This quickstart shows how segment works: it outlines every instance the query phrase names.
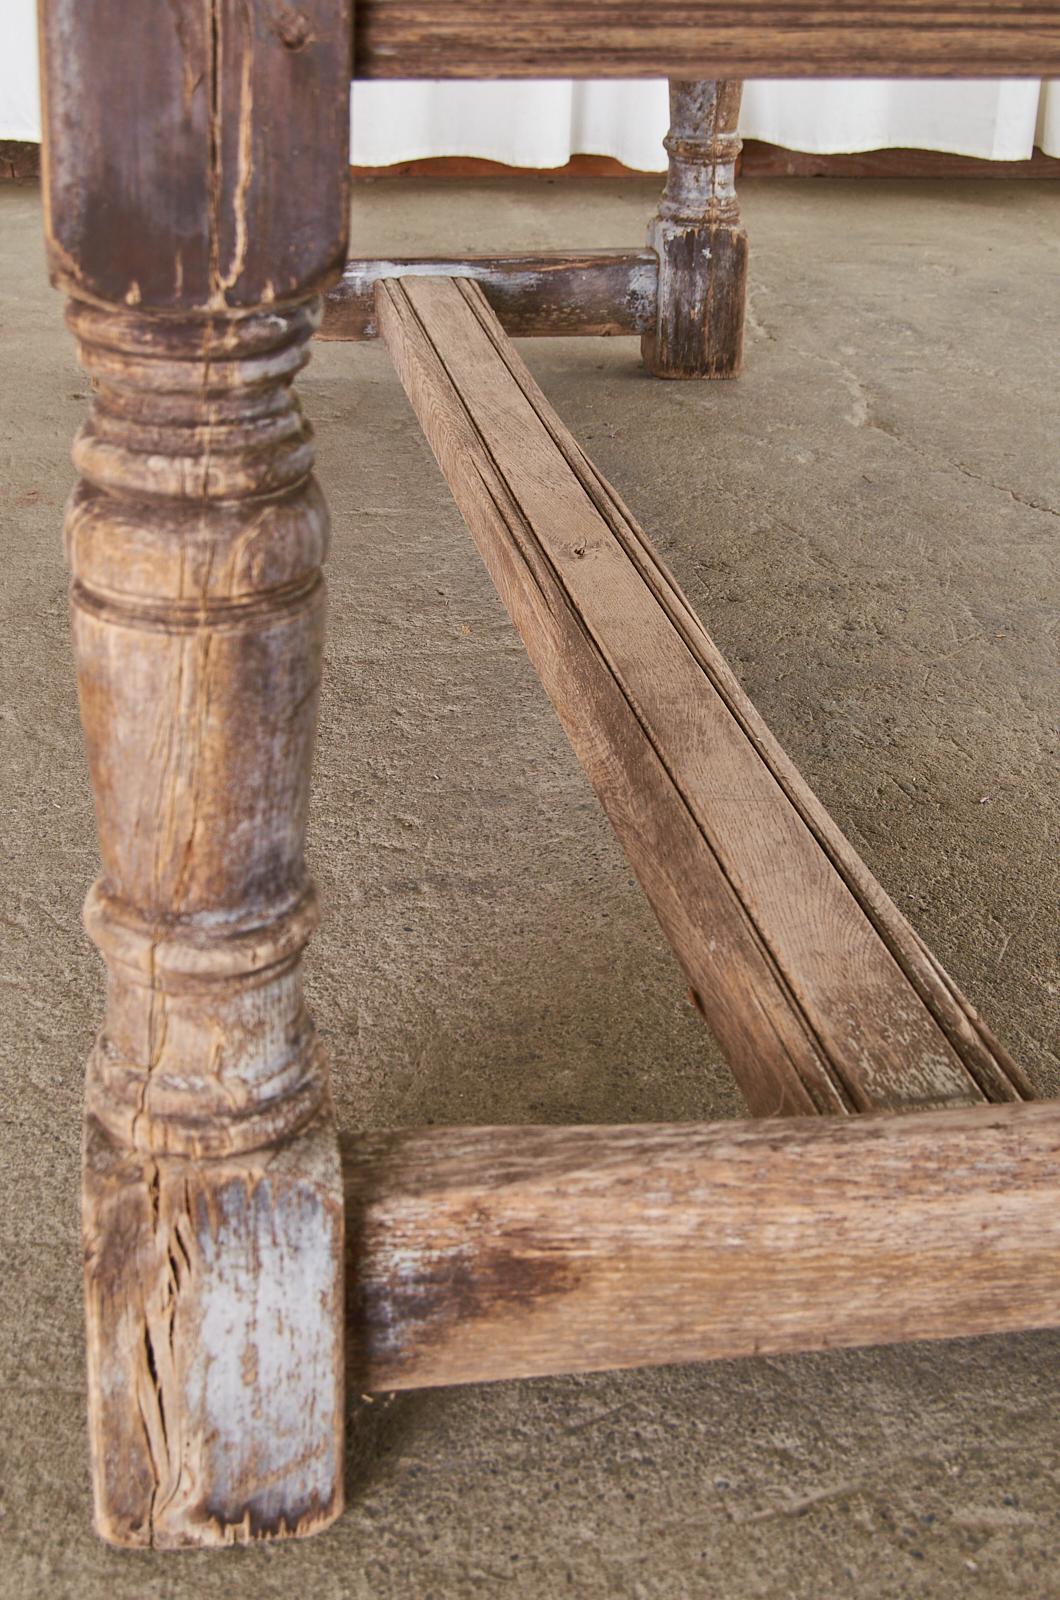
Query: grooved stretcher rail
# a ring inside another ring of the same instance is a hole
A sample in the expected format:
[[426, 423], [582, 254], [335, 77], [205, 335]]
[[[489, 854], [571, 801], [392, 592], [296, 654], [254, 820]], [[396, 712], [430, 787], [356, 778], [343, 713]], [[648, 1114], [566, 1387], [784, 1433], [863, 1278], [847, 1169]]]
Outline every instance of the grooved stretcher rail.
[[378, 326], [432, 449], [550, 697], [754, 1114], [765, 1115], [943, 1106], [1030, 1097], [1025, 1080], [892, 904], [768, 731], [635, 522], [551, 409], [473, 281], [418, 277], [380, 282], [376, 290]]

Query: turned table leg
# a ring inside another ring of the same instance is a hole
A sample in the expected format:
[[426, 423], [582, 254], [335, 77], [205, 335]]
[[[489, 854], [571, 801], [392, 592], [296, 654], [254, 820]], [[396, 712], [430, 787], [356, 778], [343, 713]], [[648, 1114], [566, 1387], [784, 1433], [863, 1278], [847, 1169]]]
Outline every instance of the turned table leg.
[[656, 330], [642, 337], [643, 360], [653, 376], [670, 378], [731, 377], [738, 375], [742, 362], [748, 248], [746, 232], [741, 225], [734, 183], [735, 162], [742, 145], [737, 131], [742, 84], [739, 80], [689, 82], [670, 80], [671, 125], [665, 143], [668, 154], [668, 178], [658, 213], [649, 225], [647, 241], [660, 257]]
[[100, 838], [102, 875], [88, 897], [85, 921], [107, 964], [107, 1012], [88, 1070], [83, 1195], [90, 1429], [98, 1531], [116, 1544], [210, 1545], [314, 1530], [341, 1510], [343, 1392], [342, 1191], [326, 1064], [302, 997], [300, 962], [316, 913], [303, 850], [323, 629], [327, 511], [312, 475], [312, 438], [292, 388], [320, 313], [316, 297], [345, 261], [348, 15], [329, 0], [296, 11], [172, 0], [168, 11], [123, 0], [44, 0], [43, 15], [48, 243], [54, 279], [71, 297], [68, 319], [93, 388], [92, 413], [74, 448], [80, 477], [65, 520], [78, 683]]

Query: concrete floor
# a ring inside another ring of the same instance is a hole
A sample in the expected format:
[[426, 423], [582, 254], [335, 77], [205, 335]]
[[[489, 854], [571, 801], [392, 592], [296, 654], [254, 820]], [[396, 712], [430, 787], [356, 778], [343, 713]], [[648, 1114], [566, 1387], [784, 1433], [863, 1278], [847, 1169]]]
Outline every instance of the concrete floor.
[[[0, 187], [0, 560], [3, 871], [0, 887], [0, 1069], [5, 1074], [0, 1197], [5, 1256], [0, 1364], [0, 1594], [7, 1600], [239, 1600], [460, 1600], [466, 1596], [632, 1600], [1035, 1597], [1060, 1594], [1060, 1336], [1052, 1333], [440, 1391], [353, 1405], [348, 1513], [332, 1532], [301, 1545], [185, 1557], [116, 1554], [92, 1537], [86, 1464], [77, 1209], [82, 1066], [101, 1005], [101, 969], [78, 924], [96, 858], [68, 652], [59, 525], [86, 388], [43, 271], [37, 191]], [[1060, 1071], [1049, 1049], [1055, 838], [1049, 775], [1060, 465], [1058, 431], [1057, 187], [1036, 183], [779, 181], [744, 185], [754, 255], [747, 374], [735, 385], [664, 385], [643, 377], [633, 341], [556, 341], [523, 348], [544, 389], [652, 534], [765, 716], [891, 892], [1047, 1093], [1060, 1093]], [[318, 432], [320, 476], [333, 508], [332, 619], [310, 851], [329, 915], [310, 953], [310, 995], [332, 1053], [341, 1127], [422, 1122], [704, 1119], [738, 1114], [739, 1102], [479, 563], [383, 354], [377, 347], [320, 345], [301, 389]], [[356, 249], [378, 251], [636, 243], [659, 185], [656, 181], [376, 185], [356, 194]]]

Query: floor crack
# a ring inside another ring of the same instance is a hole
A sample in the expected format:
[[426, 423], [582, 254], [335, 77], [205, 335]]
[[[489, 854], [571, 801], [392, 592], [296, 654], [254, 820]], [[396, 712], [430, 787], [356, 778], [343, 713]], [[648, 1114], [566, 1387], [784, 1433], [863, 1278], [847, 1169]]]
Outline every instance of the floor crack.
[[1060, 509], [1020, 493], [1006, 484], [1000, 483], [940, 451], [934, 450], [910, 438], [895, 425], [881, 420], [872, 414], [872, 396], [866, 384], [849, 368], [834, 358], [812, 351], [792, 346], [796, 354], [819, 362], [837, 373], [853, 399], [853, 407], [847, 414], [847, 420], [856, 427], [867, 428], [878, 432], [918, 454], [950, 467], [975, 482], [982, 484], [1008, 496], [1015, 504], [1060, 518]]

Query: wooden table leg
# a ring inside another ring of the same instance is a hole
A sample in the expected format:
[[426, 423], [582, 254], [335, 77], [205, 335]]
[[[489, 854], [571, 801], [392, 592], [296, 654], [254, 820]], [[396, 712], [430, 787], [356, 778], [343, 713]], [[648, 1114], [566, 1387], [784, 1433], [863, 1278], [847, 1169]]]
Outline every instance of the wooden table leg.
[[107, 1015], [89, 1066], [83, 1191], [90, 1423], [98, 1531], [115, 1544], [204, 1545], [311, 1532], [336, 1516], [342, 1503], [342, 1190], [325, 1060], [302, 998], [300, 958], [316, 914], [302, 855], [322, 644], [327, 511], [311, 474], [312, 438], [291, 386], [320, 315], [316, 297], [345, 261], [349, 17], [335, 0], [313, 0], [301, 10], [172, 0], [168, 10], [124, 0], [43, 0], [47, 223], [53, 278], [72, 297], [68, 317], [93, 387], [92, 413], [74, 448], [80, 475], [66, 520], [79, 691], [100, 836], [102, 876], [89, 895], [85, 920], [108, 965]]
[[671, 126], [665, 142], [669, 160], [667, 182], [658, 213], [649, 226], [648, 243], [660, 257], [656, 330], [641, 338], [644, 362], [653, 376], [670, 378], [731, 377], [738, 375], [742, 362], [748, 248], [746, 232], [741, 225], [734, 181], [735, 162], [742, 145], [737, 131], [742, 84], [739, 80], [689, 82], [670, 80]]

